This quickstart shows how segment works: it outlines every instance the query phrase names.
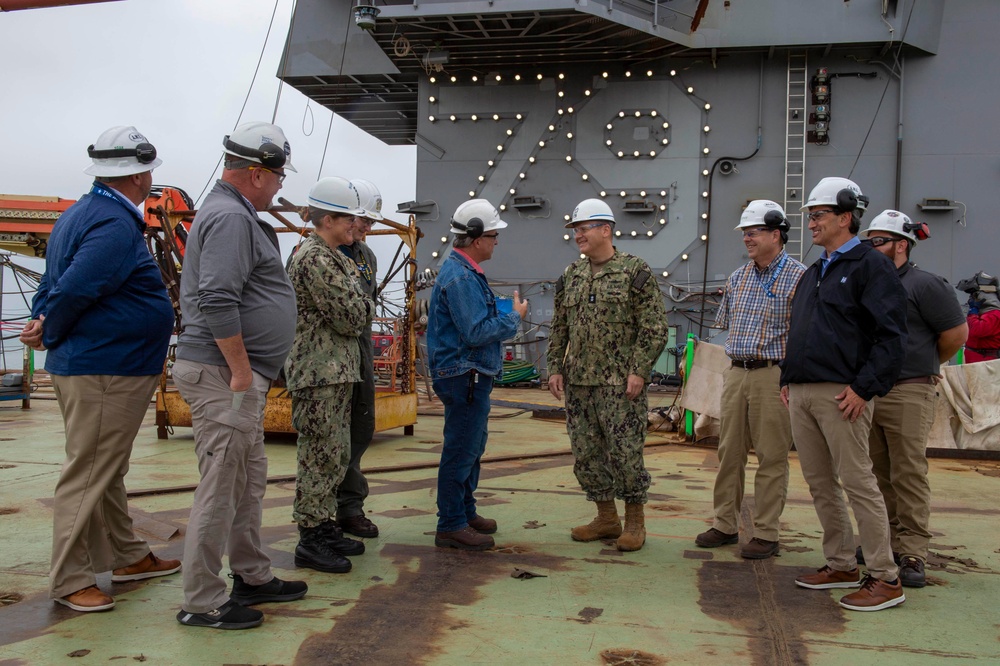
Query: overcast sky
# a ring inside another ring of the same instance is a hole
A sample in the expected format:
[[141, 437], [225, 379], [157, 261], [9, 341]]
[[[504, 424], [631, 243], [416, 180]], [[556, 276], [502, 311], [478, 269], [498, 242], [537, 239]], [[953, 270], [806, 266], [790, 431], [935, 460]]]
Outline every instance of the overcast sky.
[[[221, 151], [222, 137], [232, 131], [253, 78], [276, 0], [125, 0], [107, 3], [0, 13], [0, 132], [5, 154], [0, 163], [0, 193], [77, 198], [88, 191], [92, 179], [82, 172], [90, 163], [85, 150], [107, 127], [134, 124], [155, 146], [164, 164], [154, 172], [154, 183], [179, 186], [196, 198], [211, 178]], [[333, 175], [371, 180], [380, 188], [387, 216], [405, 222], [405, 216], [395, 215], [396, 203], [415, 199], [415, 147], [389, 147], [338, 117], [334, 119], [323, 171], [319, 171], [331, 114], [288, 86], [282, 86], [276, 121], [283, 128], [292, 148], [292, 161], [299, 173], [289, 174], [279, 195], [304, 205], [309, 189], [319, 177]], [[279, 86], [276, 75], [290, 20], [293, 0], [279, 0], [260, 68], [241, 121], [271, 121]], [[394, 237], [372, 237], [370, 242], [379, 258], [380, 274], [384, 275], [398, 244]], [[12, 319], [25, 313], [17, 298], [3, 299], [3, 318]], [[13, 340], [4, 344], [8, 364], [17, 365], [21, 347]], [[40, 261], [16, 257], [13, 261], [43, 271]], [[296, 240], [293, 234], [281, 234], [286, 253]], [[3, 290], [15, 288], [8, 271]]]

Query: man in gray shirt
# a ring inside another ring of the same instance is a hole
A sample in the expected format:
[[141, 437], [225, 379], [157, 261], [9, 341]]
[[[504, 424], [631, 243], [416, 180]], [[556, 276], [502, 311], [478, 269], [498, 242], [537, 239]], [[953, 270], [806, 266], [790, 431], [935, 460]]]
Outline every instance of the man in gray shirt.
[[900, 568], [899, 576], [902, 586], [920, 588], [926, 585], [924, 568], [930, 540], [929, 521], [931, 492], [927, 477], [926, 444], [934, 418], [937, 376], [942, 362], [951, 358], [966, 341], [970, 329], [953, 290], [943, 278], [921, 270], [908, 261], [914, 244], [929, 237], [926, 225], [912, 222], [909, 217], [898, 211], [886, 210], [872, 220], [870, 226], [859, 234], [869, 244], [893, 261], [907, 296], [907, 341], [903, 365], [898, 380], [886, 396], [875, 398], [871, 429], [868, 442], [874, 472], [887, 509], [893, 555]]
[[[261, 625], [263, 613], [243, 606], [270, 601], [290, 601], [303, 597], [308, 587], [303, 582], [279, 580], [271, 571], [269, 557], [261, 550], [260, 527], [268, 466], [263, 441], [263, 414], [270, 382], [277, 377], [293, 342], [296, 317], [295, 294], [282, 265], [276, 232], [256, 214], [269, 207], [291, 165], [289, 144], [280, 128], [263, 122], [245, 123], [224, 139], [225, 170], [194, 219], [187, 244], [181, 280], [181, 306], [184, 331], [179, 335], [173, 378], [184, 399], [190, 405], [201, 481], [195, 493], [184, 545], [184, 603], [176, 618], [184, 625], [239, 630]], [[220, 574], [223, 554], [228, 552], [234, 585], [231, 594]]]

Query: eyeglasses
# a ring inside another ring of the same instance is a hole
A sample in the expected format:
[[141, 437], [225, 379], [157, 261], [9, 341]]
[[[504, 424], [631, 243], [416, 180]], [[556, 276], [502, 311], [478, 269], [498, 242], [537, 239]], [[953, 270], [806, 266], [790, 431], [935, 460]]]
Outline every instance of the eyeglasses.
[[573, 227], [572, 230], [575, 235], [579, 235], [591, 229], [606, 225], [606, 222], [597, 222], [593, 223], [577, 226]]
[[810, 221], [815, 221], [821, 218], [827, 214], [836, 214], [836, 211], [829, 209], [814, 211], [808, 213], [807, 216]]
[[870, 237], [862, 240], [860, 242], [877, 248], [883, 245], [891, 242], [893, 243], [901, 241], [906, 239], [897, 239], [886, 237]]
[[260, 170], [269, 172], [275, 174], [278, 178], [278, 185], [282, 184], [285, 178], [286, 174], [263, 166], [251, 166], [247, 168], [250, 170]]
[[493, 233], [491, 234], [482, 234], [481, 238], [487, 238], [495, 240], [499, 237], [499, 233]]
[[751, 229], [749, 230], [744, 230], [742, 233], [743, 237], [752, 239], [756, 238], [769, 231], [775, 231], [776, 229], [763, 230], [759, 229]]

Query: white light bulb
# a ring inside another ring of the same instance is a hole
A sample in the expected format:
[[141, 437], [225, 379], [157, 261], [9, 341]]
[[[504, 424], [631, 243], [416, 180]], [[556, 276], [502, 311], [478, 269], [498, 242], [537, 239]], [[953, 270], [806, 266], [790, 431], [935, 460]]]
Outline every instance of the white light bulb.
[[561, 109], [557, 109], [557, 111], [558, 115], [562, 115], [564, 114], [564, 110], [560, 108]]
[[449, 119], [453, 122], [455, 122], [457, 121], [457, 117], [454, 115], [450, 115]]
[[681, 259], [685, 261], [688, 260], [688, 254], [685, 253], [681, 255]]
[[585, 181], [589, 180], [589, 178], [588, 174], [582, 174], [582, 180]]
[[701, 219], [706, 220], [708, 219], [708, 214], [706, 213], [702, 213], [701, 215]]
[[688, 94], [692, 94], [694, 93], [694, 89], [692, 86], [688, 86], [690, 87], [687, 87], [687, 92]]
[[565, 79], [565, 75], [563, 73], [559, 73], [558, 76], [558, 77], [560, 80], [564, 80]]
[[428, 118], [431, 123], [435, 122], [435, 116], [431, 115]]
[[542, 80], [543, 78], [543, 74], [539, 73], [536, 76], [537, 80]]
[[623, 151], [618, 151], [617, 155], [619, 158], [623, 158], [624, 154]]
[[567, 139], [572, 140], [573, 138], [573, 133], [568, 131], [566, 135]]
[[520, 81], [521, 79], [521, 75], [519, 74], [515, 74], [514, 78], [516, 81]]
[[672, 69], [670, 71], [670, 75], [672, 76], [676, 76], [676, 70]]
[[529, 163], [530, 163], [534, 164], [535, 162], [536, 161], [534, 156], [530, 156], [529, 159]]
[[567, 108], [567, 112], [570, 114], [574, 113], [574, 108], [571, 106]]
[[500, 82], [502, 79], [501, 75], [499, 74], [498, 73], [495, 77], [496, 82]]
[[651, 237], [653, 236], [653, 232], [652, 230], [648, 230], [646, 233], [647, 237]]
[[659, 114], [658, 113], [656, 110], [652, 110], [650, 113], [651, 117], [655, 117]]
[[627, 194], [625, 190], [620, 191], [620, 197], [625, 197]]
[[502, 152], [503, 150], [503, 145], [497, 145], [497, 150], [498, 152]]
[[487, 163], [489, 167], [493, 167], [495, 163], [493, 159], [487, 161]]
[[607, 139], [606, 141], [606, 145], [609, 146], [611, 146], [613, 142], [612, 141], [611, 139]]
[[707, 133], [710, 131], [710, 127], [709, 125], [705, 125], [703, 128], [703, 130], [706, 134]]
[[607, 192], [603, 190], [600, 192], [600, 196], [602, 197], [606, 197], [607, 196]]
[[625, 114], [624, 111], [619, 111], [619, 114], [618, 114], [620, 118], [624, 118]]
[[659, 220], [659, 224], [664, 225], [666, 224], [666, 219], [664, 218], [660, 218]]
[[702, 234], [701, 237], [702, 242], [707, 241], [708, 238], [706, 234]]
[[523, 115], [520, 113], [519, 113], [515, 115], [516, 120], [520, 121], [523, 119]]
[[662, 122], [662, 128], [665, 129], [669, 129], [669, 125], [670, 126], [668, 122], [664, 122], [663, 124]]
[[510, 188], [509, 191], [510, 194], [513, 195], [517, 192], [516, 191], [514, 188]]
[[710, 149], [707, 147], [706, 146], [703, 150], [703, 153], [707, 155], [708, 154], [710, 153]]
[[609, 130], [613, 130], [613, 124], [609, 123], [606, 125], [606, 129]]
[[564, 241], [569, 241], [570, 239], [570, 238], [569, 234], [564, 234], [563, 239], [564, 237]]
[[501, 212], [506, 210], [507, 206], [505, 204], [501, 204], [499, 207], [499, 209]]
[[436, 102], [436, 98], [434, 96], [430, 96], [429, 98], [429, 102], [432, 104]]
[[640, 111], [636, 111], [634, 115], [638, 118], [641, 117], [641, 113]]
[[669, 272], [667, 271], [663, 271], [662, 273], [662, 277], [666, 278], [669, 277]]
[[655, 157], [656, 155], [656, 151], [650, 151], [649, 155], [651, 156], [649, 157]]
[[571, 217], [569, 214], [564, 214], [564, 221], [570, 221]]
[[704, 169], [702, 172], [702, 175], [705, 176], [709, 176], [709, 172], [710, 173], [708, 169]]
[[478, 82], [478, 76], [474, 75], [470, 78], [473, 83]]
[[550, 131], [551, 132], [555, 130], [555, 126], [551, 124], [548, 127], [548, 131]]
[[474, 198], [475, 196], [475, 191], [469, 191], [469, 194], [470, 198]]
[[623, 233], [619, 230], [617, 230], [616, 229], [615, 234], [616, 237], [620, 237], [622, 234]]
[[665, 204], [661, 204], [659, 207], [659, 210], [663, 211], [666, 209], [666, 205]]
[[638, 231], [632, 230], [630, 233], [630, 234], [632, 237], [636, 237], [638, 235], [637, 232]]
[[545, 146], [545, 142], [546, 141], [542, 140], [538, 142], [539, 147], [543, 147]]
[[564, 97], [564, 91], [558, 91], [557, 96], [561, 98]]
[[478, 179], [480, 182], [484, 182], [486, 178], [482, 175], [481, 174], [478, 178]]
[[589, 89], [584, 91], [585, 96], [591, 96], [591, 92]]
[[639, 152], [638, 150], [637, 150], [633, 152], [633, 156], [636, 157], [638, 157], [640, 153]]
[[513, 134], [513, 130], [511, 129], [507, 129], [506, 132], [507, 136], [512, 136]]
[[625, 73], [625, 77], [627, 78], [631, 76], [631, 72], [630, 71], [626, 71]]
[[498, 114], [493, 114], [493, 116], [492, 117], [494, 121], [499, 121], [500, 117]]
[[567, 155], [565, 159], [567, 163], [572, 161], [572, 157], [571, 155]]
[[448, 241], [447, 237], [441, 237], [441, 241], [442, 243], [446, 243]]
[[526, 174], [523, 172], [519, 173], [519, 179], [524, 179], [526, 178]]
[[609, 75], [608, 72], [604, 71], [606, 72], [602, 72], [602, 77], [606, 79]]
[[474, 122], [478, 120], [478, 116], [476, 114], [472, 114], [474, 115], [471, 115], [471, 120], [474, 121]]
[[451, 82], [454, 83], [457, 81], [457, 77], [455, 76], [451, 76], [450, 79]]
[[707, 111], [711, 109], [711, 105], [708, 103], [707, 102], [704, 106], [704, 109]]
[[432, 252], [432, 258], [437, 258], [439, 255], [440, 254], [436, 251]]
[[707, 191], [703, 191], [702, 193], [702, 197], [704, 198], [708, 198], [709, 194]]
[[653, 76], [653, 71], [651, 70], [647, 70], [647, 76], [649, 77]]
[[430, 83], [436, 83], [436, 77], [432, 76], [429, 79]]

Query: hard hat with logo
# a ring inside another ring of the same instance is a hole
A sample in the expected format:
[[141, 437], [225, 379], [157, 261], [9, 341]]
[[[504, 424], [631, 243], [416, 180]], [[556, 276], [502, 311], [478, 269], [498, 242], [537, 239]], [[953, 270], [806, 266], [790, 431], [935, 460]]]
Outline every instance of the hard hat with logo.
[[507, 223], [500, 219], [498, 212], [490, 202], [484, 199], [472, 199], [459, 205], [452, 218], [450, 232], [460, 235], [466, 235], [471, 238], [478, 238], [488, 231], [503, 229], [507, 227]]
[[384, 219], [381, 213], [382, 205], [382, 197], [377, 187], [369, 181], [361, 179], [352, 179], [351, 183], [359, 193], [361, 206], [365, 211], [361, 216], [376, 221], [380, 221]]
[[899, 211], [891, 210], [885, 210], [873, 219], [867, 228], [858, 234], [863, 238], [868, 238], [871, 231], [884, 231], [904, 237], [911, 241], [924, 240], [930, 237], [928, 225], [924, 223], [915, 223], [907, 216]]
[[94, 163], [83, 172], [96, 177], [121, 177], [151, 171], [162, 164], [162, 160], [158, 159], [155, 147], [133, 126], [116, 126], [107, 130], [100, 135], [95, 143], [88, 147], [88, 154]]
[[838, 177], [828, 177], [822, 179], [811, 191], [806, 202], [800, 209], [805, 210], [813, 206], [826, 205], [833, 206], [841, 212], [849, 212], [860, 211], [859, 215], [865, 211], [868, 203], [868, 198], [864, 196], [858, 185], [849, 179]]
[[310, 190], [308, 197], [309, 205], [316, 208], [346, 215], [361, 216], [365, 214], [358, 191], [350, 181], [341, 177], [332, 176], [324, 178], [315, 183]]
[[256, 121], [240, 125], [230, 135], [226, 135], [223, 140], [224, 152], [231, 156], [262, 165], [270, 169], [283, 169], [293, 172], [298, 172], [292, 165], [290, 158], [291, 152], [289, 143], [280, 127], [269, 123]]
[[605, 222], [613, 226], [615, 221], [611, 208], [603, 201], [599, 199], [586, 199], [578, 204], [574, 210], [570, 221], [563, 226], [570, 229], [575, 223], [587, 221]]
[[787, 232], [790, 227], [782, 207], [773, 201], [767, 200], [753, 200], [748, 204], [740, 218], [740, 223], [733, 229], [738, 231], [748, 228], [760, 226]]

